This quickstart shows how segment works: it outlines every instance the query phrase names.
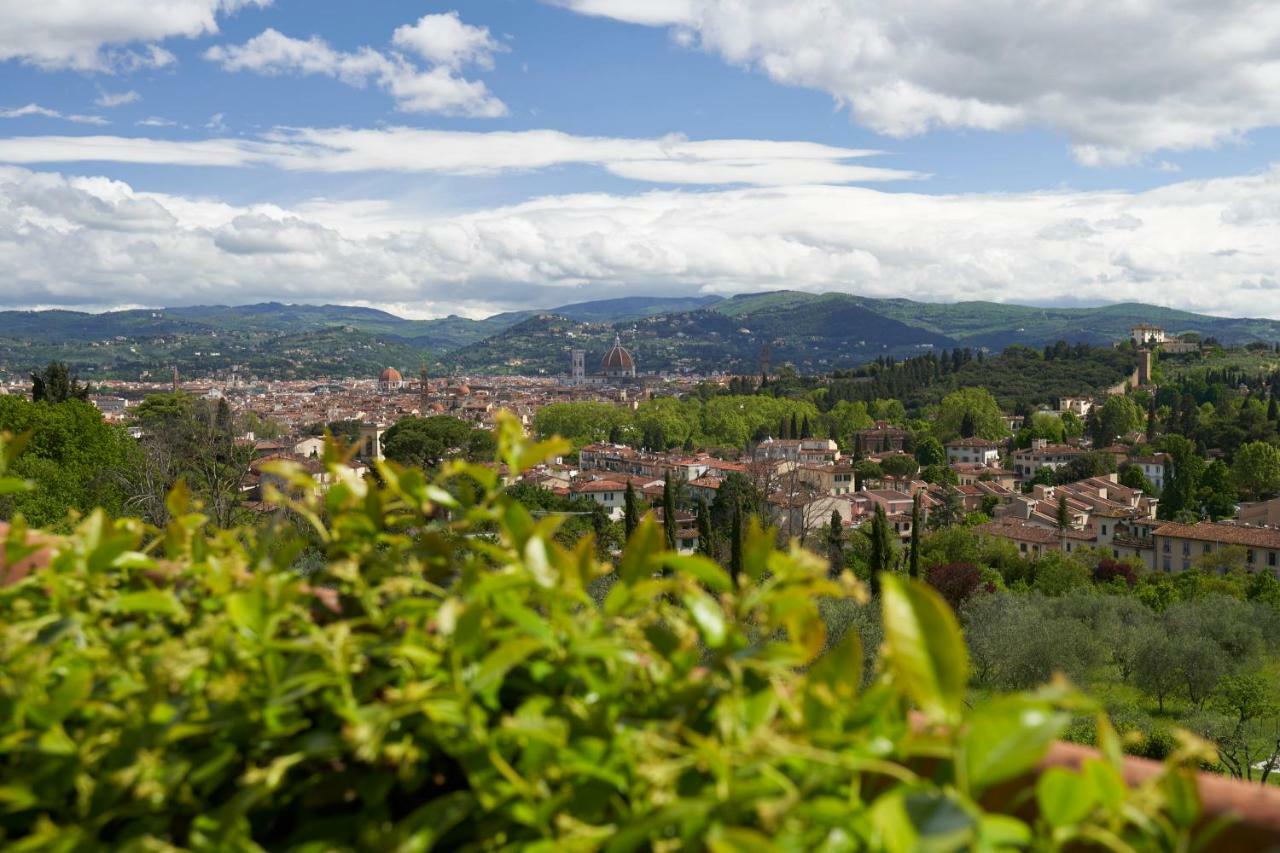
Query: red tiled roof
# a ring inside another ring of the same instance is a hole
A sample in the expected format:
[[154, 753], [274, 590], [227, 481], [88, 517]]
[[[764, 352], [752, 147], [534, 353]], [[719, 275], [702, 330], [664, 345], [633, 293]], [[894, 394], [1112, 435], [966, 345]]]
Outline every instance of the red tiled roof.
[[1200, 522], [1193, 525], [1180, 524], [1171, 522], [1162, 525], [1154, 530], [1152, 535], [1226, 544], [1231, 544], [1280, 550], [1280, 530], [1212, 522]]

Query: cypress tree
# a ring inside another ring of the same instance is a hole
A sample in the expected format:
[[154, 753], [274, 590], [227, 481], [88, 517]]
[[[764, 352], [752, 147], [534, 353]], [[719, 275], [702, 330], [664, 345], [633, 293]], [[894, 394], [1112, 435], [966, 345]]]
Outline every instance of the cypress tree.
[[700, 498], [697, 511], [698, 547], [696, 551], [700, 554], [714, 559], [715, 551], [714, 535], [711, 524], [709, 508], [704, 497]]
[[883, 506], [877, 502], [869, 533], [871, 550], [869, 561], [869, 576], [871, 590], [874, 595], [878, 595], [880, 591], [880, 574], [889, 570], [892, 557], [890, 537], [887, 520]]
[[1068, 505], [1067, 496], [1065, 492], [1059, 495], [1056, 520], [1057, 526], [1060, 532], [1064, 532], [1070, 525], [1070, 515]]
[[624, 531], [626, 539], [629, 540], [637, 527], [638, 519], [635, 494], [632, 482], [628, 479], [626, 490], [624, 494]]
[[794, 439], [800, 438], [800, 427], [797, 414], [793, 411], [790, 421], [790, 433], [788, 437]]
[[1154, 441], [1156, 433], [1156, 405], [1155, 398], [1152, 396], [1148, 409], [1146, 432], [1146, 438], [1148, 442]]
[[829, 572], [832, 577], [837, 575], [843, 565], [843, 521], [838, 510], [833, 509], [831, 514], [827, 538], [828, 553], [830, 567]]
[[663, 499], [663, 517], [665, 537], [668, 549], [674, 551], [678, 549], [677, 528], [677, 522], [675, 512], [675, 505], [670, 473], [668, 472], [664, 480]]
[[1273, 393], [1269, 401], [1267, 412], [1267, 419], [1270, 421], [1276, 421], [1279, 416], [1280, 418], [1280, 409], [1278, 406], [1276, 398]]
[[913, 578], [919, 578], [920, 574], [919, 566], [920, 536], [920, 509], [921, 501], [918, 491], [913, 497], [911, 529], [909, 575]]
[[731, 535], [729, 572], [735, 586], [741, 574], [743, 566], [742, 515], [741, 504], [735, 504]]

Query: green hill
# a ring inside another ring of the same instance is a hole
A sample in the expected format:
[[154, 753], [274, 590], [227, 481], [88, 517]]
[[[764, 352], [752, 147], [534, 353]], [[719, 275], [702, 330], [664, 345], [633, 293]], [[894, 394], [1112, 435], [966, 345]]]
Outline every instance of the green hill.
[[[329, 370], [352, 376], [377, 363], [414, 366], [422, 359], [471, 372], [563, 373], [572, 346], [587, 348], [590, 360], [600, 357], [620, 332], [645, 371], [754, 373], [767, 344], [773, 365], [791, 364], [804, 373], [861, 365], [883, 356], [901, 358], [925, 351], [960, 346], [1001, 350], [1015, 343], [1038, 347], [1060, 340], [1101, 345], [1127, 338], [1131, 325], [1146, 322], [1162, 325], [1169, 333], [1195, 332], [1228, 345], [1280, 340], [1280, 322], [1265, 319], [1223, 318], [1135, 303], [1088, 308], [1049, 308], [976, 301], [942, 304], [842, 294], [778, 291], [729, 297], [632, 297], [575, 303], [543, 312], [508, 312], [477, 320], [455, 316], [415, 321], [373, 308], [335, 305], [262, 304], [133, 310], [93, 314], [72, 311], [0, 312], [0, 370], [21, 374], [53, 358], [65, 359], [90, 376], [131, 376], [175, 363], [205, 372], [230, 364], [257, 365], [265, 371]], [[315, 350], [296, 364], [276, 360], [281, 348], [296, 349], [295, 340]]]

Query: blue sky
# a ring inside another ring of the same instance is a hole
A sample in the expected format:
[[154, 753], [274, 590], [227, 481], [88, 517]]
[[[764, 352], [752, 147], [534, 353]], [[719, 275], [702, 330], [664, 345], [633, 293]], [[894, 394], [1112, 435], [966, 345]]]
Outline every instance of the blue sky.
[[1032, 14], [1000, 0], [904, 0], [892, 17], [863, 0], [473, 0], [469, 3], [351, 3], [322, 0], [121, 0], [110, 9], [79, 0], [75, 20], [18, 5], [0, 47], [0, 190], [12, 214], [0, 223], [0, 305], [88, 307], [275, 300], [359, 302], [421, 316], [490, 311], [633, 293], [724, 293], [791, 287], [952, 301], [969, 297], [1052, 305], [1138, 299], [1221, 313], [1280, 315], [1279, 188], [1272, 168], [1280, 123], [1280, 17], [1241, 3], [1182, 3], [1177, 16], [1089, 2]]

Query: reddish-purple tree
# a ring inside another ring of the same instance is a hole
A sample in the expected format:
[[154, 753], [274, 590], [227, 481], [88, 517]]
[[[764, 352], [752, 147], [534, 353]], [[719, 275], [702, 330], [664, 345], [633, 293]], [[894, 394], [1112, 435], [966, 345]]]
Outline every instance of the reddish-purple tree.
[[1137, 581], [1137, 576], [1131, 564], [1108, 558], [1102, 558], [1093, 572], [1093, 580], [1100, 584], [1106, 584], [1117, 578], [1123, 579], [1129, 587], [1133, 587]]
[[953, 609], [958, 610], [964, 603], [982, 584], [981, 570], [973, 564], [962, 562], [930, 566], [926, 573], [926, 579], [947, 601]]

